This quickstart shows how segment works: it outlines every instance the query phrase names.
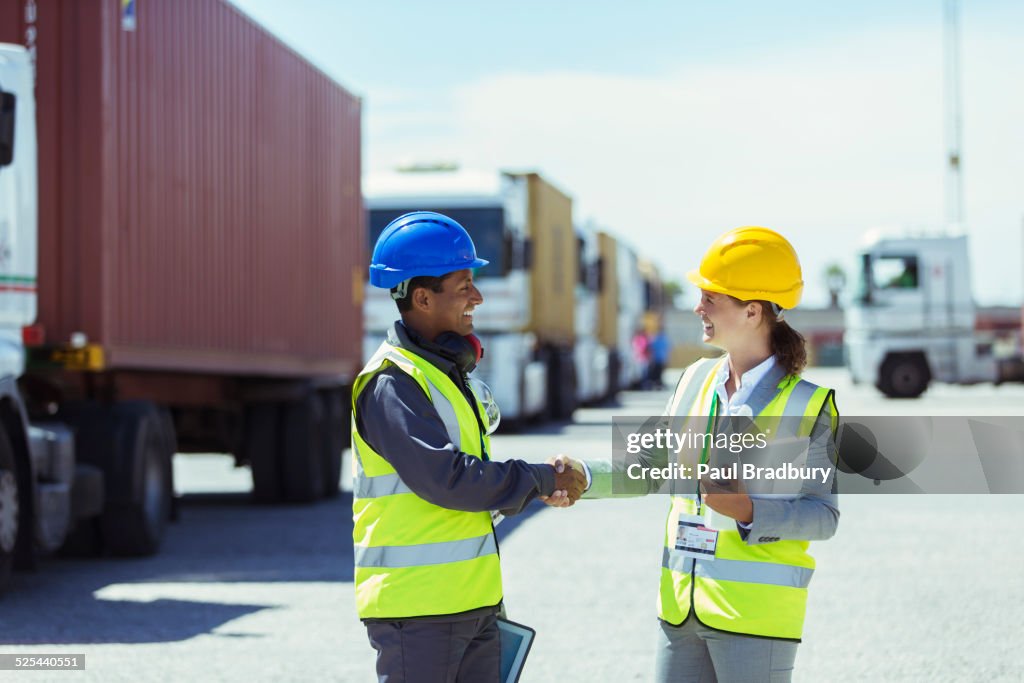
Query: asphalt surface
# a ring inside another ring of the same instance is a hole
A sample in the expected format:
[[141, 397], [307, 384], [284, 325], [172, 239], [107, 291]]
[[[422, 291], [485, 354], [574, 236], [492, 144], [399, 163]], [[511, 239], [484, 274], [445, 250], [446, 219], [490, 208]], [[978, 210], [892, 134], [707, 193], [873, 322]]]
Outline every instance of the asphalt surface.
[[[263, 507], [248, 502], [249, 475], [223, 456], [178, 456], [174, 465], [182, 519], [171, 527], [161, 555], [135, 560], [45, 560], [37, 573], [16, 575], [11, 593], [0, 601], [0, 654], [85, 654], [84, 671], [0, 672], [0, 680], [66, 681], [373, 681], [373, 653], [353, 609], [350, 495], [311, 506]], [[1015, 527], [1024, 510], [1024, 496], [855, 496], [842, 497], [840, 530], [832, 540], [811, 545], [819, 565], [811, 586], [807, 624], [795, 667], [797, 681], [1018, 681], [1024, 679], [1019, 612], [1024, 600], [1024, 542]], [[522, 681], [651, 681], [656, 597], [666, 497], [581, 502], [569, 510], [551, 510], [539, 504], [499, 526], [508, 615], [539, 632]], [[1020, 415], [1024, 406], [1024, 386], [937, 387], [917, 401], [885, 401], [872, 388], [850, 386], [843, 371], [810, 371], [808, 378], [838, 388], [840, 409], [847, 415]], [[668, 392], [623, 393], [620, 405], [580, 409], [571, 424], [551, 425], [495, 438], [496, 457], [540, 461], [557, 452], [588, 458], [608, 457], [612, 415], [660, 414]]]

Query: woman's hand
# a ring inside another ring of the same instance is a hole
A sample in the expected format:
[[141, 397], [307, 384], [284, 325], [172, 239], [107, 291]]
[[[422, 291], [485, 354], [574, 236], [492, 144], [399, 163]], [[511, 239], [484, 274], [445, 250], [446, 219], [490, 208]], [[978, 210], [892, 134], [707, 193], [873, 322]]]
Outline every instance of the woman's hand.
[[702, 500], [706, 505], [717, 512], [725, 515], [745, 524], [752, 522], [753, 518], [753, 508], [752, 501], [749, 496], [741, 490], [741, 484], [737, 481], [732, 481], [725, 483], [702, 479], [700, 485]]
[[715, 511], [725, 515], [745, 524], [752, 522], [753, 516], [753, 509], [752, 502], [747, 494], [707, 494], [703, 499], [704, 503]]

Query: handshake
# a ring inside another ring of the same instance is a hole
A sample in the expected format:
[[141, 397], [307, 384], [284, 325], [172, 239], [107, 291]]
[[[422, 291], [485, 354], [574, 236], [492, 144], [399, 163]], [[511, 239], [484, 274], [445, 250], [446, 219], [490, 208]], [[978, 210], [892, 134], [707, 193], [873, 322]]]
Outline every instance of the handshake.
[[548, 459], [545, 463], [555, 468], [555, 491], [549, 496], [542, 496], [541, 500], [550, 506], [563, 508], [571, 506], [582, 496], [588, 485], [587, 478], [583, 464], [579, 461], [564, 455], [557, 455]]

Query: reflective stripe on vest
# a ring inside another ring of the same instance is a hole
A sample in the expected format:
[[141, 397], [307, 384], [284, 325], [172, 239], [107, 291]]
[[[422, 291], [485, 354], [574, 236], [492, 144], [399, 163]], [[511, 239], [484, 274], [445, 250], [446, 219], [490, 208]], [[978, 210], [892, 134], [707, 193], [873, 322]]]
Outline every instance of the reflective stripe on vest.
[[397, 473], [380, 475], [375, 477], [368, 477], [361, 473], [362, 469], [357, 463], [359, 473], [355, 479], [353, 494], [355, 498], [377, 498], [392, 495], [412, 493], [411, 489], [403, 482]]
[[479, 537], [455, 541], [407, 546], [355, 547], [355, 565], [362, 567], [390, 567], [395, 568], [443, 564], [468, 560], [498, 552], [493, 534], [486, 534]]
[[[696, 564], [696, 575], [718, 580], [737, 581], [798, 588], [807, 588], [815, 570], [804, 567], [772, 563], [722, 559], [716, 559], [714, 561], [700, 562]], [[672, 571], [684, 573], [689, 573], [694, 570], [694, 559], [686, 556], [674, 549], [664, 548], [662, 566]]]
[[[502, 592], [497, 546], [489, 512], [466, 512], [441, 508], [417, 496], [386, 461], [353, 429], [353, 465], [355, 482], [353, 495], [356, 602], [360, 618], [391, 618], [451, 614], [500, 603]], [[489, 441], [481, 433], [474, 409], [451, 379], [426, 360], [386, 343], [380, 347], [357, 378], [353, 392], [353, 425], [358, 397], [373, 375], [391, 363], [412, 377], [428, 395], [444, 424], [451, 443], [468, 455], [480, 458]]]
[[[433, 383], [426, 382], [428, 392], [432, 402], [440, 417], [453, 444], [461, 451], [461, 436], [460, 429], [454, 406]], [[411, 374], [415, 373], [416, 364], [396, 347], [386, 342], [381, 345], [368, 362], [362, 373], [375, 372], [386, 360]]]
[[[787, 540], [748, 546], [735, 529], [720, 530], [715, 560], [695, 560], [686, 557], [674, 549], [675, 530], [673, 526], [679, 513], [698, 513], [696, 497], [693, 493], [674, 497], [666, 529], [658, 616], [669, 623], [680, 624], [687, 618], [692, 604], [700, 621], [706, 625], [723, 631], [779, 638], [799, 639], [802, 631], [808, 585], [813, 577], [814, 561], [807, 552], [808, 542]], [[763, 419], [776, 422], [783, 417], [799, 417], [797, 434], [808, 436], [831, 391], [794, 376], [786, 376], [778, 385], [776, 394], [755, 419], [759, 425]], [[696, 417], [709, 415], [717, 371], [726, 360], [700, 360], [685, 372], [669, 404], [672, 415]]]
[[[804, 380], [800, 379], [793, 388], [787, 400], [783, 413], [786, 416], [806, 416], [814, 394], [820, 387]], [[817, 414], [815, 411], [815, 418]]]
[[686, 411], [697, 402], [700, 393], [708, 380], [725, 360], [726, 359], [701, 359], [693, 363], [683, 374], [678, 384], [667, 411], [667, 415], [674, 416], [687, 415], [688, 413], [680, 410], [680, 406]]

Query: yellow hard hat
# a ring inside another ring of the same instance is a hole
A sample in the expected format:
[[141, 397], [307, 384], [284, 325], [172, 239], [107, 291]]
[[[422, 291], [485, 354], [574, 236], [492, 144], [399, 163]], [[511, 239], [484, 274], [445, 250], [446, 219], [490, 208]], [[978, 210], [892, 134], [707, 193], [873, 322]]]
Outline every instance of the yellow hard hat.
[[761, 300], [772, 302], [784, 309], [792, 309], [799, 303], [803, 289], [802, 272], [796, 252], [790, 243], [779, 233], [764, 227], [746, 226], [728, 231], [715, 240], [704, 256], [698, 269], [687, 273], [688, 280], [701, 289], [732, 296], [744, 301]]

